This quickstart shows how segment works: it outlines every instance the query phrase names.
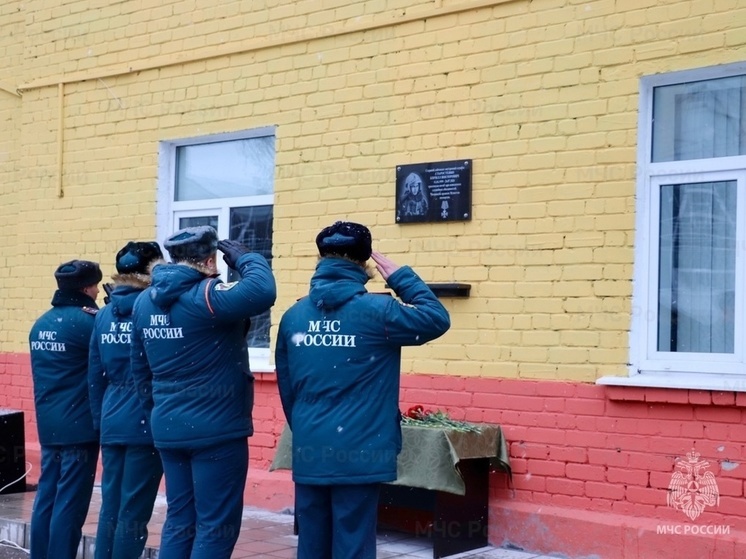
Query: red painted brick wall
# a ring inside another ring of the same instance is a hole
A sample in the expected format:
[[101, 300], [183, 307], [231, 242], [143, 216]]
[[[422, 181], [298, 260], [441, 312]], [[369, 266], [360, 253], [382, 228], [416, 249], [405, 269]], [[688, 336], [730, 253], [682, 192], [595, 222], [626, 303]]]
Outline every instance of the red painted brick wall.
[[[490, 512], [490, 541], [497, 546], [507, 542], [532, 551], [563, 553], [571, 557], [594, 555], [605, 559], [651, 557], [725, 558], [746, 556], [746, 500], [743, 493], [746, 474], [746, 427], [743, 423], [746, 400], [741, 394], [719, 392], [611, 387], [559, 382], [417, 376], [403, 377], [402, 406], [420, 403], [445, 409], [456, 418], [501, 425], [509, 445], [513, 479], [513, 488], [508, 488], [503, 475], [496, 472], [491, 481]], [[677, 462], [693, 449], [709, 462], [708, 470], [714, 474], [720, 493], [719, 505], [708, 508], [693, 521], [667, 505], [668, 488]], [[667, 535], [656, 533], [661, 526], [681, 532]]]
[[[572, 383], [421, 375], [406, 375], [402, 377], [401, 409], [417, 404], [445, 411], [457, 419], [501, 425], [509, 446], [513, 480], [510, 488], [505, 473], [495, 471], [490, 480], [490, 541], [496, 545], [510, 543], [531, 551], [564, 553], [572, 558], [595, 554], [605, 559], [637, 557], [726, 558], [746, 556], [746, 502], [743, 483], [746, 478], [746, 427], [743, 423], [746, 399], [741, 393], [611, 387]], [[245, 494], [247, 504], [278, 510], [292, 505], [292, 485], [288, 471], [268, 472], [284, 421], [273, 374], [257, 374], [254, 416], [255, 434], [250, 440], [250, 471]], [[694, 448], [707, 461], [721, 492], [718, 506], [709, 507], [694, 521], [667, 506], [667, 491], [676, 462]], [[38, 450], [28, 354], [0, 354], [1, 389], [0, 406], [25, 410], [29, 456]], [[658, 525], [701, 530], [727, 526], [729, 534], [657, 534]]]
[[38, 443], [38, 437], [34, 410], [33, 391], [30, 369], [30, 360], [28, 354], [7, 353], [0, 353], [0, 408], [6, 408], [24, 411], [26, 441], [32, 443]]
[[[32, 469], [28, 477], [29, 483], [36, 483], [40, 472], [39, 447], [33, 398], [33, 390], [29, 354], [0, 353], [0, 407], [24, 411], [26, 448], [27, 460], [31, 462]], [[250, 469], [258, 478], [266, 474], [273, 457], [275, 448], [284, 424], [284, 419], [277, 390], [274, 374], [256, 374], [254, 420], [255, 434], [250, 440]], [[280, 507], [292, 505], [292, 499], [288, 500], [291, 491], [284, 487], [279, 496], [282, 500], [275, 505]], [[264, 491], [259, 498], [253, 493], [247, 493], [247, 498], [251, 501], [274, 504]], [[270, 475], [270, 479], [276, 478], [277, 483], [289, 484], [289, 474], [280, 472]]]

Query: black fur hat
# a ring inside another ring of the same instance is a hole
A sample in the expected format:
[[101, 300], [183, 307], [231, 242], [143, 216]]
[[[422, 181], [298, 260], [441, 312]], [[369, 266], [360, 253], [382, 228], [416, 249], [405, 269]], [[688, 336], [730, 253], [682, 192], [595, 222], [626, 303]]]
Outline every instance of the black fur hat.
[[84, 260], [74, 260], [61, 264], [56, 270], [54, 274], [59, 290], [79, 290], [97, 284], [101, 281], [103, 276], [98, 263]]
[[343, 256], [355, 261], [363, 263], [369, 259], [372, 253], [372, 237], [368, 228], [358, 223], [339, 221], [324, 229], [317, 235], [316, 242], [320, 256]]
[[199, 262], [205, 260], [217, 251], [218, 236], [216, 231], [213, 227], [207, 226], [200, 226], [182, 229], [176, 232], [164, 242], [164, 246], [168, 252], [172, 260], [177, 262], [186, 260], [190, 261]]
[[144, 274], [148, 274], [150, 264], [155, 260], [164, 258], [162, 252], [159, 246], [156, 242], [137, 242], [131, 241], [116, 254], [116, 269], [119, 274], [131, 274], [135, 273]]

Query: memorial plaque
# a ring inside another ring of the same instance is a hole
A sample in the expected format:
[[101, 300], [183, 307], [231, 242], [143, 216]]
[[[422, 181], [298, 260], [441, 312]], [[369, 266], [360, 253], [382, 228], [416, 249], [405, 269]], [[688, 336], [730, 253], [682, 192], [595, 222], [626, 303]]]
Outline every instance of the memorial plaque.
[[471, 219], [471, 176], [472, 160], [457, 160], [396, 166], [396, 223], [410, 223], [456, 221], [466, 221]]

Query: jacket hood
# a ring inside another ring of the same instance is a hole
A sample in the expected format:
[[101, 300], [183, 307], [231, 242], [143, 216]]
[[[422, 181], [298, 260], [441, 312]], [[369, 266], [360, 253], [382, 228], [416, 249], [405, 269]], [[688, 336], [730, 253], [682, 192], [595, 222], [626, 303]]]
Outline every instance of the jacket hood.
[[154, 266], [151, 273], [152, 280], [151, 284], [150, 297], [154, 304], [163, 309], [169, 309], [181, 295], [209, 276], [193, 267], [182, 264], [167, 263]]
[[136, 299], [139, 294], [144, 288], [131, 285], [118, 285], [110, 295], [110, 304], [112, 307], [112, 311], [115, 316], [122, 318], [131, 316], [133, 307]]
[[343, 258], [326, 257], [321, 259], [317, 265], [315, 273], [311, 280], [310, 298], [317, 308], [335, 309], [339, 307], [357, 295], [366, 293], [365, 285], [369, 278], [365, 269], [358, 264]]

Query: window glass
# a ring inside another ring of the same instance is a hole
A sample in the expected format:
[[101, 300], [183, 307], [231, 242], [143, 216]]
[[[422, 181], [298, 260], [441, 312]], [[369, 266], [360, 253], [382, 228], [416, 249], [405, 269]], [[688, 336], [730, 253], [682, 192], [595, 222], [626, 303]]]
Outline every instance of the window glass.
[[178, 229], [182, 229], [190, 227], [209, 226], [218, 229], [218, 216], [195, 216], [193, 217], [180, 217]]
[[185, 201], [273, 194], [274, 160], [274, 135], [246, 139], [181, 146], [176, 149], [177, 171], [174, 201]]
[[[253, 251], [262, 255], [271, 263], [272, 253], [273, 188], [275, 156], [275, 138], [273, 132], [248, 136], [253, 132], [247, 132], [247, 138], [237, 139], [234, 133], [227, 139], [206, 142], [204, 138], [195, 138], [192, 143], [185, 141], [171, 147], [175, 162], [175, 170], [169, 193], [171, 199], [168, 212], [169, 228], [175, 226], [179, 228], [209, 225], [217, 230], [219, 238], [237, 240]], [[270, 344], [270, 310], [259, 316], [252, 317], [247, 336], [250, 358], [266, 361]], [[227, 282], [241, 279], [236, 271], [226, 269], [220, 256], [218, 266]]]
[[657, 162], [726, 157], [746, 154], [746, 75], [657, 87], [653, 91], [653, 128], [652, 161]]
[[735, 302], [737, 181], [722, 182], [662, 185], [660, 191], [659, 281], [658, 298], [658, 352], [734, 353], [734, 306]]
[[[238, 241], [253, 251], [265, 257], [271, 266], [272, 262], [272, 228], [273, 206], [251, 206], [251, 207], [230, 208], [230, 231], [229, 238]], [[270, 310], [251, 319], [251, 325], [247, 335], [247, 342], [249, 347], [268, 348], [270, 344]], [[229, 281], [235, 281], [239, 280], [239, 274], [234, 270], [229, 270]]]

